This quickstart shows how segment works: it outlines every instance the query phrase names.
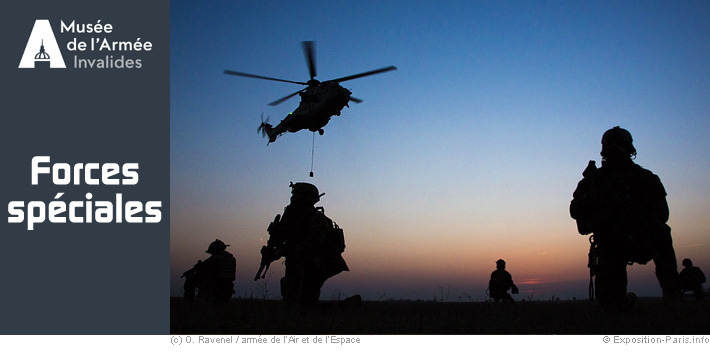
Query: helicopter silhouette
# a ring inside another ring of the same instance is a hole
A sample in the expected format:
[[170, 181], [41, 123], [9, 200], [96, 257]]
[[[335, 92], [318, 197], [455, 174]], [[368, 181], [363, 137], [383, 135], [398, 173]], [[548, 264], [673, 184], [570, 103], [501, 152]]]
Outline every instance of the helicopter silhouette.
[[333, 115], [340, 115], [341, 110], [351, 102], [359, 103], [363, 101], [351, 96], [351, 92], [340, 85], [341, 82], [398, 69], [392, 65], [383, 68], [322, 82], [315, 79], [316, 75], [315, 60], [315, 50], [313, 41], [303, 41], [302, 45], [307, 62], [310, 78], [306, 83], [251, 74], [229, 70], [225, 70], [224, 74], [304, 85], [307, 87], [270, 103], [269, 106], [275, 106], [297, 95], [301, 96], [301, 101], [298, 107], [290, 113], [275, 127], [263, 120], [257, 131], [268, 137], [270, 143], [274, 142], [278, 136], [287, 132], [294, 133], [303, 129], [307, 129], [313, 132], [317, 131], [321, 136], [324, 132], [323, 127], [327, 124]]

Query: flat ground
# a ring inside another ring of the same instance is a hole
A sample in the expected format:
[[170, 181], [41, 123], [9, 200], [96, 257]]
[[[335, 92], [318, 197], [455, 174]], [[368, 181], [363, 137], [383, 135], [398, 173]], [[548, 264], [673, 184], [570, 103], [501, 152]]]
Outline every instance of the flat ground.
[[324, 302], [317, 309], [306, 312], [300, 312], [283, 309], [281, 301], [249, 299], [233, 299], [228, 304], [215, 307], [183, 303], [182, 298], [170, 298], [171, 334], [336, 334], [359, 335], [396, 335], [415, 334], [474, 335], [497, 334], [520, 335], [541, 335], [564, 334], [568, 335], [623, 334], [645, 335], [654, 334], [672, 335], [677, 334], [710, 334], [710, 301], [697, 302], [689, 299], [679, 304], [666, 305], [658, 298], [640, 298], [631, 313], [623, 315], [615, 315], [602, 312], [597, 303], [588, 300], [519, 302], [512, 304], [498, 304], [490, 302], [439, 302], [383, 301], [363, 302], [359, 309], [343, 310], [332, 302]]

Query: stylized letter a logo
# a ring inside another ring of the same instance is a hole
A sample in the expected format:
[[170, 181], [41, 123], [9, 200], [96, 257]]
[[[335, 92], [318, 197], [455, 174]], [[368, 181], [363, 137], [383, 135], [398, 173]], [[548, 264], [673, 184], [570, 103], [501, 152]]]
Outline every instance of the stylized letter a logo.
[[66, 68], [60, 49], [52, 30], [49, 20], [44, 19], [40, 20], [36, 20], [28, 41], [23, 55], [18, 68], [33, 68], [42, 66], [52, 68]]

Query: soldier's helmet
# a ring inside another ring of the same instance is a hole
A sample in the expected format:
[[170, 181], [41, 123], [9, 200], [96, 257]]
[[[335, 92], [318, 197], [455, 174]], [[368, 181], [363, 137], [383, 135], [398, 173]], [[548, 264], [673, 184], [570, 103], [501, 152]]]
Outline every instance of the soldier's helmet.
[[608, 157], [615, 154], [615, 152], [620, 152], [625, 155], [632, 156], [636, 155], [636, 150], [632, 143], [633, 141], [631, 134], [626, 130], [617, 126], [616, 126], [608, 130], [603, 134], [601, 142], [602, 146], [601, 156]]
[[215, 240], [215, 241], [211, 243], [206, 251], [206, 253], [208, 253], [212, 254], [216, 252], [218, 252], [225, 251], [227, 246], [225, 243], [218, 239]]
[[504, 260], [502, 259], [500, 259], [496, 261], [497, 270], [498, 269], [505, 269], [506, 264]]
[[686, 258], [682, 261], [682, 265], [685, 267], [692, 267], [693, 265], [693, 264], [691, 260], [692, 259]]
[[319, 193], [318, 188], [314, 185], [309, 183], [299, 182], [300, 183], [291, 184], [292, 191], [291, 192], [294, 197], [302, 198], [312, 204], [314, 204], [320, 201], [320, 197], [324, 195]]

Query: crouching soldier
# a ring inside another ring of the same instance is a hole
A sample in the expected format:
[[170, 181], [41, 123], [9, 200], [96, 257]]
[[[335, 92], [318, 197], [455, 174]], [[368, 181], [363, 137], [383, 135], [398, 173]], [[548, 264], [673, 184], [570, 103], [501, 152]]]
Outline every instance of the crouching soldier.
[[182, 276], [186, 278], [184, 286], [184, 299], [189, 302], [197, 300], [204, 302], [216, 304], [225, 303], [230, 300], [234, 292], [234, 284], [236, 269], [236, 261], [233, 255], [225, 250], [228, 245], [218, 239], [214, 240], [205, 252], [212, 255], [205, 261], [198, 260], [197, 264], [191, 269], [185, 272]]
[[704, 293], [702, 288], [702, 284], [705, 283], [706, 279], [704, 274], [700, 268], [696, 266], [693, 266], [692, 260], [687, 258], [682, 261], [684, 268], [679, 275], [682, 287], [683, 292], [692, 291], [695, 296], [696, 300], [701, 301], [704, 297]]
[[506, 302], [514, 302], [514, 300], [510, 294], [508, 294], [508, 290], [511, 290], [514, 295], [519, 293], [517, 286], [513, 282], [511, 274], [505, 270], [506, 264], [504, 260], [500, 259], [496, 263], [496, 270], [492, 272], [490, 281], [489, 282], [489, 289], [490, 297], [494, 299], [496, 303], [501, 301]]

